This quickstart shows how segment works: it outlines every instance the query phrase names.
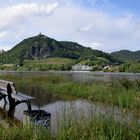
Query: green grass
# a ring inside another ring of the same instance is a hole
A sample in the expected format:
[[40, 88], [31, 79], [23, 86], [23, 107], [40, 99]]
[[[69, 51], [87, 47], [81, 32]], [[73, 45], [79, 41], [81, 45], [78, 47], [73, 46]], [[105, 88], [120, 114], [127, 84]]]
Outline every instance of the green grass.
[[50, 57], [52, 58], [41, 59], [37, 59], [33, 60], [29, 59], [25, 59], [23, 63], [23, 66], [17, 68], [16, 70], [19, 71], [44, 71], [57, 70], [57, 71], [64, 70], [62, 71], [66, 70], [70, 70], [72, 65], [74, 64], [76, 60], [74, 59], [65, 58], [55, 57]]
[[80, 61], [78, 64], [85, 65], [88, 60], [82, 60], [84, 61]]
[[99, 116], [98, 118], [96, 117], [86, 122], [78, 123], [73, 121], [66, 126], [66, 123], [63, 123], [56, 138], [56, 139], [65, 140], [139, 140], [140, 136], [140, 126], [139, 126], [134, 122], [133, 121], [128, 123], [120, 122], [115, 121], [113, 118], [106, 118], [103, 116]]
[[37, 64], [35, 65], [40, 64], [65, 64], [70, 63], [74, 61], [73, 59], [66, 58], [52, 57], [53, 58], [49, 58], [37, 60], [33, 60], [25, 59], [24, 62], [25, 65], [28, 65]]
[[12, 64], [3, 64], [2, 66], [8, 67], [12, 67], [14, 65]]
[[96, 57], [100, 60], [103, 60], [105, 62], [109, 62], [106, 58], [100, 57]]
[[42, 128], [40, 129], [32, 127], [34, 126], [30, 126], [20, 127], [15, 126], [8, 129], [4, 129], [3, 127], [0, 127], [0, 140], [43, 140], [52, 139], [49, 137], [51, 137], [49, 132], [48, 131], [48, 130]]
[[137, 125], [135, 121], [129, 122], [130, 123], [118, 122], [116, 121], [112, 118], [104, 118], [104, 116], [100, 116], [97, 118], [98, 117], [93, 117], [92, 119], [85, 122], [84, 121], [80, 122], [73, 120], [73, 121], [69, 118], [67, 118], [61, 121], [56, 134], [52, 133], [49, 131], [41, 127], [40, 128], [33, 126], [15, 127], [17, 126], [12, 127], [9, 129], [5, 129], [1, 127], [0, 128], [0, 139], [3, 140], [139, 140], [140, 136], [140, 126]]

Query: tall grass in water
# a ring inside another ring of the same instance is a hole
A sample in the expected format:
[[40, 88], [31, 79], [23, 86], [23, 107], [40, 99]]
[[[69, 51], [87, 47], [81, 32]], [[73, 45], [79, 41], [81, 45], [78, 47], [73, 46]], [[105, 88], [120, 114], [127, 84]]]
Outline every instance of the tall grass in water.
[[[140, 81], [131, 82], [125, 79], [114, 81], [110, 83], [100, 82], [92, 81], [94, 82], [86, 83], [77, 83], [69, 80], [63, 76], [55, 75], [51, 74], [51, 75], [44, 77], [30, 76], [18, 77], [10, 75], [8, 75], [0, 76], [1, 79], [5, 79], [8, 80], [13, 81], [17, 84], [18, 91], [25, 92], [31, 94], [33, 94], [31, 89], [36, 88], [38, 88], [38, 90], [43, 90], [47, 92], [47, 93], [54, 94], [58, 96], [73, 96], [71, 97], [90, 99], [90, 100], [100, 102], [109, 105], [116, 105], [122, 108], [123, 109], [125, 108], [133, 110], [139, 111], [140, 107]], [[39, 94], [43, 94], [45, 93], [41, 93]]]
[[[140, 107], [140, 82], [138, 81], [134, 82], [130, 82], [124, 79], [119, 81], [115, 81], [111, 83], [98, 82], [86, 83], [77, 83], [69, 81], [63, 77], [55, 75], [52, 75], [47, 77], [34, 77], [30, 76], [26, 77], [6, 76], [0, 76], [0, 79], [10, 80], [15, 82], [19, 91], [24, 92], [21, 90], [28, 90], [25, 92], [30, 92], [32, 87], [37, 87], [38, 89], [42, 89], [51, 94], [52, 93], [58, 95], [65, 96], [63, 95], [73, 96], [79, 98], [84, 98], [104, 103], [105, 104], [117, 105], [123, 108], [133, 109], [134, 110], [139, 111]], [[117, 121], [112, 118], [106, 118], [103, 116], [98, 117], [94, 117], [85, 122], [79, 121], [71, 120], [71, 118], [65, 119], [60, 124], [58, 129], [58, 133], [54, 136], [50, 135], [49, 133], [44, 130], [40, 129], [36, 131], [31, 127], [27, 126], [22, 128], [14, 127], [8, 130], [6, 129], [0, 128], [0, 139], [9, 140], [40, 140], [50, 140], [99, 140], [140, 140], [140, 126], [135, 121], [127, 122], [122, 122]], [[44, 94], [43, 92], [39, 94]]]
[[140, 138], [140, 128], [135, 122], [131, 122], [131, 126], [130, 124], [126, 124], [123, 122], [117, 122], [112, 118], [106, 118], [99, 116], [101, 117], [96, 117], [86, 123], [74, 123], [72, 122], [67, 128], [63, 127], [56, 136], [56, 139], [59, 140], [139, 140]]

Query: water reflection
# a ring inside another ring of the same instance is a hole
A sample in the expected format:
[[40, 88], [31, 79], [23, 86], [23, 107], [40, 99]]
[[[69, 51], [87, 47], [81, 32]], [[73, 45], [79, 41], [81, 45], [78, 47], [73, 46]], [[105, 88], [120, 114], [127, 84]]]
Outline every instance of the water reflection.
[[[93, 116], [98, 116], [103, 115], [101, 116], [109, 117], [113, 116], [117, 121], [123, 121], [127, 122], [131, 121], [132, 118], [133, 120], [133, 116], [129, 113], [123, 113], [118, 107], [114, 106], [106, 106], [102, 104], [98, 103], [94, 103], [89, 101], [83, 100], [68, 101], [60, 100], [56, 100], [58, 101], [51, 102], [48, 104], [41, 106], [37, 106], [37, 104], [32, 103], [32, 109], [34, 110], [38, 109], [42, 109], [46, 111], [51, 113], [51, 128], [52, 132], [57, 132], [57, 129], [58, 127], [64, 119], [67, 123], [70, 120], [75, 120], [79, 122], [84, 121], [85, 121], [88, 119], [93, 118]], [[26, 110], [27, 110], [27, 108], [26, 104], [21, 104], [16, 107], [15, 115], [14, 113], [15, 118], [21, 121], [23, 120], [23, 111]], [[0, 105], [2, 106], [2, 102]], [[0, 116], [2, 116], [3, 112], [1, 115]], [[1, 113], [1, 109], [0, 111]], [[7, 107], [8, 109], [8, 106]]]
[[60, 97], [56, 96], [55, 94], [49, 93], [45, 90], [38, 87], [31, 85], [33, 86], [29, 85], [21, 85], [19, 86], [18, 87], [18, 91], [22, 92], [23, 93], [27, 94], [33, 97], [34, 97], [36, 98], [32, 101], [33, 103], [34, 104], [39, 107], [46, 105], [50, 103], [52, 103], [58, 100], [60, 100]]
[[83, 82], [89, 82], [97, 80], [98, 81], [108, 81], [118, 79], [116, 80], [125, 79], [123, 78], [134, 81], [135, 80], [140, 80], [140, 73], [117, 73], [111, 72], [113, 73], [109, 72], [78, 72], [80, 71], [76, 72], [70, 71], [69, 72], [65, 71], [46, 72], [18, 72], [10, 71], [12, 72], [8, 71], [0, 71], [1, 76], [2, 75], [6, 74], [7, 76], [7, 74], [14, 75], [22, 77], [27, 76], [44, 76], [42, 77], [47, 76], [53, 74], [67, 77], [70, 81]]

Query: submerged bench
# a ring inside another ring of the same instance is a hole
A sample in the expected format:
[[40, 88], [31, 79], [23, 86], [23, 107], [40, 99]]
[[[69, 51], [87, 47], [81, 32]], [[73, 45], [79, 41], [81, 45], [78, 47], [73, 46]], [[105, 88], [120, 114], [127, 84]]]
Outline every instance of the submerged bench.
[[15, 83], [9, 81], [1, 80], [0, 81], [0, 100], [4, 99], [6, 105], [7, 102], [6, 99], [7, 96], [9, 101], [9, 106], [8, 115], [11, 116], [12, 116], [12, 112], [13, 113], [16, 106], [21, 103], [26, 103], [29, 111], [30, 113], [32, 109], [31, 110], [31, 105], [30, 100], [34, 99], [34, 97], [18, 92], [17, 92], [16, 88]]

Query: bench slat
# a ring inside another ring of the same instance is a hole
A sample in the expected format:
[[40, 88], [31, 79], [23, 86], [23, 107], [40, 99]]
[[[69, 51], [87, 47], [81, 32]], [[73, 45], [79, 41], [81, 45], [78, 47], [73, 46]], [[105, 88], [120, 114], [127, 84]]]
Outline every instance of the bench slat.
[[12, 97], [13, 98], [19, 101], [23, 101], [30, 100], [34, 99], [34, 97], [20, 93], [15, 94], [14, 92], [12, 95], [11, 93]]
[[[33, 97], [25, 94], [19, 93], [16, 94], [14, 93], [11, 94], [12, 98], [13, 98], [19, 101], [27, 100], [31, 100], [35, 98]], [[0, 91], [0, 93], [7, 95], [7, 92], [5, 91]]]
[[0, 88], [6, 90], [7, 92], [7, 87], [8, 83], [9, 83], [12, 89], [12, 92], [15, 93], [16, 93], [16, 89], [13, 82], [8, 81], [0, 80]]
[[7, 92], [3, 90], [0, 90], [0, 93], [7, 95]]
[[33, 97], [19, 92], [17, 93], [13, 82], [8, 81], [0, 80], [0, 93], [3, 94], [7, 95], [7, 87], [8, 83], [9, 83], [12, 89], [12, 93], [11, 94], [12, 98], [14, 98], [16, 100], [21, 101], [25, 101], [30, 100], [35, 98]]
[[9, 81], [4, 80], [0, 80], [0, 83], [9, 84], [7, 83], [12, 84], [14, 83]]
[[3, 90], [7, 91], [7, 86], [4, 86], [0, 85], [0, 89]]

